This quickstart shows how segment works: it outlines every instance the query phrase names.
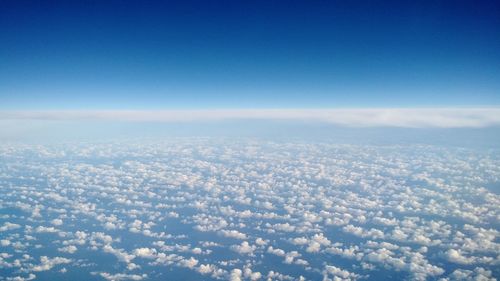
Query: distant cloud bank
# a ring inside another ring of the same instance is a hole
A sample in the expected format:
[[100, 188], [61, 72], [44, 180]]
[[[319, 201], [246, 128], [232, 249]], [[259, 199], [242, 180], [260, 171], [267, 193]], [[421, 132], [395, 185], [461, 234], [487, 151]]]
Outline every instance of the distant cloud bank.
[[389, 108], [385, 109], [245, 109], [239, 110], [233, 109], [211, 110], [155, 110], [151, 111], [113, 110], [89, 110], [53, 111], [0, 111], [0, 120], [92, 120], [146, 122], [186, 122], [248, 119], [261, 120], [292, 120], [323, 122], [344, 126], [357, 127], [396, 127], [419, 128], [479, 128], [500, 125], [500, 108], [428, 108], [414, 109]]

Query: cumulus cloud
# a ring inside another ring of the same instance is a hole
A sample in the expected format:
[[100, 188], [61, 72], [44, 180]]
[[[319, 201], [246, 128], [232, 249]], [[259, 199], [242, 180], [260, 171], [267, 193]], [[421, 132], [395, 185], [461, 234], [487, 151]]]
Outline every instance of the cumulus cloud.
[[269, 246], [267, 252], [278, 256], [285, 256], [285, 251], [281, 249], [275, 248], [273, 246]]
[[117, 249], [108, 244], [103, 247], [103, 251], [106, 253], [109, 253], [115, 255], [116, 258], [121, 261], [126, 263], [130, 263], [136, 256], [128, 253], [122, 249]]
[[214, 278], [219, 279], [222, 275], [227, 274], [227, 271], [223, 270], [212, 264], [201, 264], [196, 270], [200, 273], [204, 275], [210, 275]]
[[[340, 281], [341, 280], [348, 281], [353, 280], [357, 280], [361, 277], [360, 275], [340, 268], [332, 265], [326, 265], [323, 271], [323, 280], [327, 281], [328, 280], [336, 280]], [[328, 277], [330, 276], [334, 277], [331, 279]]]
[[498, 280], [496, 278], [492, 276], [492, 272], [491, 270], [487, 270], [481, 267], [476, 267], [473, 272], [472, 270], [460, 269], [455, 270], [452, 274], [449, 275], [447, 279], [442, 279], [445, 280], [455, 280], [470, 281], [479, 280], [490, 281], [494, 281]]
[[193, 268], [197, 265], [199, 261], [196, 259], [192, 257], [188, 258], [190, 259], [184, 259], [180, 261], [180, 265], [184, 267], [191, 268]]
[[308, 252], [312, 253], [319, 252], [319, 251], [321, 248], [321, 244], [315, 241], [311, 241], [309, 245], [306, 250]]
[[134, 254], [138, 257], [150, 259], [152, 259], [156, 258], [157, 253], [156, 249], [152, 248], [138, 248], [134, 250]]
[[0, 232], [8, 231], [17, 229], [21, 227], [19, 224], [12, 223], [8, 222], [5, 222], [3, 226], [0, 227]]
[[66, 264], [71, 262], [71, 259], [64, 258], [62, 257], [58, 257], [50, 258], [46, 256], [41, 256], [40, 259], [40, 264], [32, 267], [33, 272], [34, 271], [46, 271], [51, 269], [55, 266], [61, 264]]
[[214, 267], [213, 265], [209, 264], [203, 264], [198, 267], [198, 272], [202, 274], [209, 274], [213, 272], [215, 268]]
[[50, 222], [54, 225], [57, 226], [61, 226], [63, 223], [64, 222], [60, 219], [54, 219]]
[[255, 272], [253, 271], [249, 268], [245, 268], [243, 272], [244, 272], [244, 277], [249, 279], [253, 281], [258, 280], [262, 277], [262, 274], [259, 272]]
[[255, 241], [255, 243], [259, 246], [263, 246], [267, 245], [269, 241], [267, 240], [265, 240], [260, 237], [258, 237]]
[[471, 264], [475, 262], [475, 258], [473, 257], [467, 257], [462, 254], [460, 250], [450, 249], [444, 253], [444, 257], [449, 261], [454, 263], [463, 264]]
[[483, 127], [500, 125], [500, 109], [496, 108], [427, 108], [415, 109], [387, 108], [385, 109], [262, 109], [224, 110], [185, 110], [151, 111], [0, 111], [0, 120], [32, 119], [43, 120], [103, 120], [136, 121], [174, 122], [238, 119], [269, 119], [292, 120], [307, 120], [325, 122], [347, 126], [359, 126], [364, 127], [381, 126], [412, 127], [416, 128], [425, 127], [440, 127], [445, 128], [468, 127]]
[[237, 239], [243, 240], [247, 239], [247, 235], [236, 230], [221, 230], [219, 233], [223, 236], [225, 237]]
[[[63, 264], [70, 259], [45, 257], [38, 261], [38, 256], [54, 254], [54, 248], [66, 254], [91, 251], [109, 260], [108, 269], [84, 260], [74, 260], [75, 266], [85, 266], [97, 276], [110, 280], [138, 280], [160, 268], [196, 272], [199, 279], [238, 280], [303, 280], [301, 273], [314, 280], [371, 280], [382, 270], [413, 280], [491, 280], [499, 263], [499, 232], [493, 223], [498, 219], [500, 196], [482, 187], [500, 178], [499, 160], [493, 152], [430, 146], [378, 146], [267, 142], [253, 141], [244, 142], [192, 140], [183, 140], [149, 144], [85, 144], [58, 146], [0, 145], [0, 156], [8, 164], [0, 166], [0, 180], [7, 196], [0, 196], [1, 207], [21, 210], [23, 214], [1, 214], [0, 233], [0, 268], [8, 268], [5, 280], [26, 280], [30, 272], [49, 270], [64, 273]], [[265, 264], [269, 259], [280, 259], [290, 276], [276, 272], [277, 264]], [[33, 184], [22, 186], [12, 180], [28, 177]], [[324, 262], [342, 260], [342, 268]], [[272, 211], [263, 209], [264, 201], [275, 207]], [[38, 219], [30, 216], [34, 209], [40, 210]], [[125, 269], [127, 274], [114, 273], [113, 269]], [[37, 157], [45, 161], [32, 161], [32, 157]], [[456, 225], [457, 220], [469, 222]], [[82, 161], [67, 161], [68, 157]], [[11, 158], [16, 165], [8, 165]], [[71, 265], [64, 265], [71, 272]], [[92, 161], [96, 157], [104, 161]], [[251, 269], [265, 270], [260, 273]]]
[[229, 280], [232, 281], [241, 281], [242, 279], [242, 271], [239, 269], [233, 269], [230, 274]]
[[8, 281], [25, 281], [34, 280], [36, 279], [36, 275], [32, 273], [31, 273], [26, 277], [17, 276], [13, 278], [7, 278]]
[[110, 281], [114, 281], [129, 280], [138, 281], [143, 280], [147, 278], [147, 274], [137, 275], [139, 274], [125, 274], [121, 273], [117, 274], [113, 274], [105, 272], [102, 272], [98, 274], [105, 279]]
[[35, 232], [40, 233], [54, 233], [59, 231], [59, 230], [53, 227], [38, 226], [35, 230]]
[[235, 245], [231, 246], [231, 249], [236, 252], [240, 254], [243, 254], [252, 255], [257, 246], [253, 245], [250, 245], [246, 240], [239, 245]]
[[72, 245], [71, 245], [57, 249], [61, 252], [71, 253], [70, 254], [77, 252], [76, 251], [78, 250], [76, 246]]

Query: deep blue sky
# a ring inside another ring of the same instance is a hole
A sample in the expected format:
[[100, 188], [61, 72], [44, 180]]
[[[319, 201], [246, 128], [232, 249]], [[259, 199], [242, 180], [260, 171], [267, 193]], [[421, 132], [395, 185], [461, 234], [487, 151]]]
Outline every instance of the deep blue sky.
[[500, 1], [226, 1], [52, 1], [2, 0], [0, 4], [0, 109], [155, 109], [222, 108], [413, 107], [500, 106]]

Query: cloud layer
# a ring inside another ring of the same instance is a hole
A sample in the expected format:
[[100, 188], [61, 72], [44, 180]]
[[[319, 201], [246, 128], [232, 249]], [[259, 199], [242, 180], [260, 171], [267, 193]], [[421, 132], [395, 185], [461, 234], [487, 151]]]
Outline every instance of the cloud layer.
[[247, 281], [366, 280], [439, 280], [444, 281], [485, 280], [496, 281], [500, 262], [500, 229], [497, 222], [500, 215], [500, 195], [496, 184], [500, 176], [500, 159], [498, 150], [437, 145], [365, 145], [275, 140], [207, 138], [162, 138], [155, 140], [124, 140], [101, 142], [68, 142], [57, 144], [0, 143], [0, 238], [0, 271], [4, 281], [27, 280], [48, 276], [62, 280], [100, 279], [105, 280], [243, 280]]
[[112, 110], [90, 111], [77, 110], [71, 111], [0, 111], [0, 120], [97, 120], [120, 121], [149, 122], [186, 122], [248, 119], [255, 120], [298, 120], [318, 122], [325, 122], [344, 126], [361, 127], [393, 127], [426, 128], [432, 127], [441, 128], [476, 128], [500, 125], [500, 108], [430, 108], [412, 109], [389, 108], [385, 109], [244, 109], [238, 110], [234, 109], [212, 110], [169, 110], [147, 111], [132, 111]]

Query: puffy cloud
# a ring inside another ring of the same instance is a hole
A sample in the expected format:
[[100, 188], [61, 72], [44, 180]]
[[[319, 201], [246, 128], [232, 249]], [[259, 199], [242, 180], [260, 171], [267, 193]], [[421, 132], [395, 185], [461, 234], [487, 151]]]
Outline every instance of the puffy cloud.
[[63, 223], [62, 219], [54, 219], [51, 221], [51, 225], [52, 224], [56, 226], [61, 226]]
[[188, 258], [190, 259], [184, 259], [180, 261], [180, 265], [184, 267], [191, 268], [193, 268], [197, 265], [199, 261], [196, 259], [192, 257]]
[[246, 278], [250, 279], [251, 281], [255, 281], [260, 279], [262, 276], [263, 275], [259, 272], [255, 272], [250, 269], [248, 267], [243, 270], [244, 276]]
[[112, 254], [119, 260], [126, 263], [130, 263], [136, 256], [132, 254], [128, 254], [127, 252], [122, 249], [116, 249], [111, 246], [112, 245], [107, 244], [102, 248], [105, 253], [109, 253]]
[[311, 241], [306, 249], [307, 252], [314, 253], [319, 252], [321, 248], [321, 244], [315, 241]]
[[320, 234], [315, 234], [312, 238], [313, 241], [317, 242], [321, 245], [325, 246], [329, 246], [331, 243], [331, 241], [322, 234], [324, 233], [318, 233]]
[[253, 245], [250, 245], [247, 241], [243, 241], [240, 245], [235, 245], [231, 246], [231, 249], [236, 252], [240, 254], [252, 255], [257, 246]]
[[285, 256], [286, 252], [284, 250], [280, 249], [276, 249], [271, 246], [269, 246], [267, 250], [267, 252], [272, 254], [274, 255], [281, 256]]
[[461, 251], [453, 249], [448, 249], [444, 254], [445, 258], [449, 261], [454, 263], [463, 264], [472, 264], [476, 262], [476, 259], [473, 257], [467, 257], [462, 254]]
[[21, 226], [18, 224], [7, 222], [6, 222], [2, 225], [4, 226], [0, 226], [0, 232], [8, 231], [12, 230], [19, 229]]
[[59, 230], [53, 227], [37, 226], [39, 227], [35, 228], [35, 232], [40, 233], [54, 233], [59, 232]]
[[216, 267], [215, 265], [211, 264], [201, 264], [197, 269], [198, 272], [204, 275], [211, 275], [211, 277], [218, 279], [219, 279], [224, 275], [228, 274], [227, 271], [225, 271]]
[[76, 246], [72, 245], [68, 245], [68, 246], [57, 249], [61, 252], [71, 253], [70, 254], [77, 252], [76, 251], [78, 250]]
[[361, 252], [360, 247], [356, 245], [357, 246], [352, 246], [348, 248], [330, 247], [324, 250], [328, 253], [341, 256], [348, 259], [352, 259], [361, 260], [365, 254]]
[[157, 254], [157, 253], [156, 249], [152, 248], [138, 248], [133, 252], [135, 256], [143, 258], [152, 259], [156, 258]]
[[[348, 271], [335, 266], [329, 265], [325, 265], [325, 267], [323, 271], [323, 280], [327, 281], [330, 280], [339, 280], [337, 281], [343, 280], [348, 281], [353, 280], [357, 280], [361, 278], [362, 277], [358, 274], [351, 272]], [[333, 279], [330, 279], [329, 276], [333, 276]]]
[[67, 258], [59, 257], [50, 258], [46, 256], [41, 256], [40, 259], [40, 264], [32, 267], [31, 270], [36, 271], [46, 271], [51, 269], [55, 266], [61, 264], [66, 264], [71, 263], [72, 260]]
[[267, 250], [267, 254], [268, 253], [279, 256], [284, 257], [284, 263], [289, 264], [291, 264], [295, 262], [296, 264], [307, 265], [308, 263], [307, 261], [303, 260], [298, 261], [294, 259], [301, 256], [297, 251], [294, 251], [286, 252], [283, 250], [278, 248], [274, 248], [270, 245]]
[[201, 264], [198, 268], [198, 272], [200, 272], [202, 274], [208, 274], [212, 273], [215, 269], [215, 267], [213, 265], [209, 264]]
[[243, 240], [247, 239], [247, 235], [236, 230], [222, 230], [218, 232], [225, 237], [237, 239]]
[[[113, 242], [113, 238], [109, 235], [106, 234], [102, 232], [94, 232], [93, 234], [92, 232], [92, 237], [91, 237], [93, 241], [98, 240], [106, 244], [109, 244]], [[86, 236], [87, 238], [87, 234], [83, 232], [78, 232], [78, 231], [74, 234], [80, 239], [85, 239]]]
[[406, 240], [408, 237], [408, 235], [403, 231], [400, 229], [396, 228], [392, 231], [392, 235], [391, 235], [393, 239], [401, 241], [406, 241]]
[[[117, 226], [112, 222], [108, 222], [110, 221], [106, 222], [104, 225], [104, 228], [107, 230], [113, 230], [117, 228]], [[137, 230], [136, 232], [138, 232]]]
[[361, 227], [357, 227], [352, 225], [346, 225], [341, 229], [345, 232], [350, 233], [356, 236], [358, 236], [363, 238], [367, 238], [368, 237], [374, 239], [383, 239], [385, 236], [384, 232], [380, 230], [373, 228], [366, 230]]
[[105, 279], [111, 281], [116, 281], [129, 280], [138, 281], [143, 280], [148, 278], [147, 274], [137, 275], [139, 274], [125, 274], [123, 273], [113, 274], [105, 272], [102, 272], [98, 274]]
[[85, 244], [87, 236], [88, 236], [87, 233], [86, 233], [82, 231], [76, 231], [74, 234], [75, 240], [72, 240], [77, 244], [81, 245]]
[[27, 281], [34, 280], [36, 279], [36, 275], [32, 273], [29, 273], [27, 277], [16, 276], [16, 277], [11, 278], [7, 278], [8, 281]]
[[255, 244], [259, 246], [264, 246], [268, 244], [268, 241], [263, 239], [259, 237], [259, 239], [258, 237], [255, 241]]
[[287, 222], [288, 223], [280, 223], [272, 225], [270, 224], [265, 225], [270, 228], [274, 231], [291, 232], [295, 231], [296, 227], [292, 225]]
[[233, 269], [230, 274], [229, 280], [232, 281], [241, 281], [242, 279], [242, 271], [239, 269]]
[[304, 245], [308, 243], [310, 241], [305, 237], [297, 237], [292, 240], [292, 243], [295, 245]]
[[202, 254], [203, 252], [203, 250], [201, 248], [197, 247], [195, 248], [193, 248], [192, 251], [193, 254]]
[[473, 270], [461, 269], [457, 269], [452, 272], [448, 277], [447, 279], [442, 279], [444, 280], [448, 280], [459, 281], [457, 280], [466, 281], [480, 280], [489, 281], [495, 281], [496, 279], [493, 275], [491, 270], [487, 270], [481, 267], [478, 267]]
[[[499, 233], [492, 223], [498, 218], [499, 196], [482, 187], [500, 178], [500, 164], [491, 152], [428, 146], [372, 146], [248, 141], [236, 144], [217, 140], [187, 140], [156, 143], [124, 144], [69, 144], [65, 147], [0, 145], [0, 157], [7, 160], [16, 158], [16, 165], [0, 165], [0, 183], [8, 196], [0, 196], [0, 206], [22, 211], [0, 215], [2, 233], [0, 242], [6, 253], [0, 253], [0, 266], [14, 272], [3, 279], [26, 278], [32, 267], [46, 267], [24, 253], [48, 254], [49, 244], [66, 253], [91, 250], [96, 255], [114, 254], [117, 258], [109, 265], [116, 268], [118, 262], [125, 262], [124, 268], [142, 278], [142, 271], [161, 267], [181, 267], [204, 274], [201, 278], [227, 279], [232, 275], [240, 279], [301, 280], [301, 272], [319, 279], [324, 272], [326, 280], [356, 279], [377, 270], [400, 271], [411, 280], [437, 279], [448, 280], [492, 279], [494, 266], [498, 265]], [[277, 273], [273, 265], [268, 266], [264, 275], [251, 269], [260, 266], [271, 255], [278, 255], [291, 275]], [[339, 258], [346, 258], [343, 262], [360, 265], [351, 267], [324, 267], [321, 261]], [[444, 258], [453, 264], [453, 273], [438, 266]], [[227, 260], [220, 254], [229, 250], [242, 254]], [[13, 182], [13, 178], [28, 179], [32, 184], [23, 186]], [[74, 264], [90, 268], [94, 266], [79, 260]], [[126, 278], [121, 275], [108, 273], [108, 278]], [[16, 224], [21, 231], [7, 232]], [[271, 211], [265, 209], [267, 202], [273, 206]], [[50, 226], [39, 226], [39, 222], [48, 222]], [[465, 224], [456, 224], [457, 220], [469, 222]], [[474, 265], [480, 265], [483, 269], [473, 269]], [[59, 235], [38, 235], [53, 232]], [[34, 161], [24, 155], [38, 158]], [[32, 218], [33, 209], [38, 215]]]

